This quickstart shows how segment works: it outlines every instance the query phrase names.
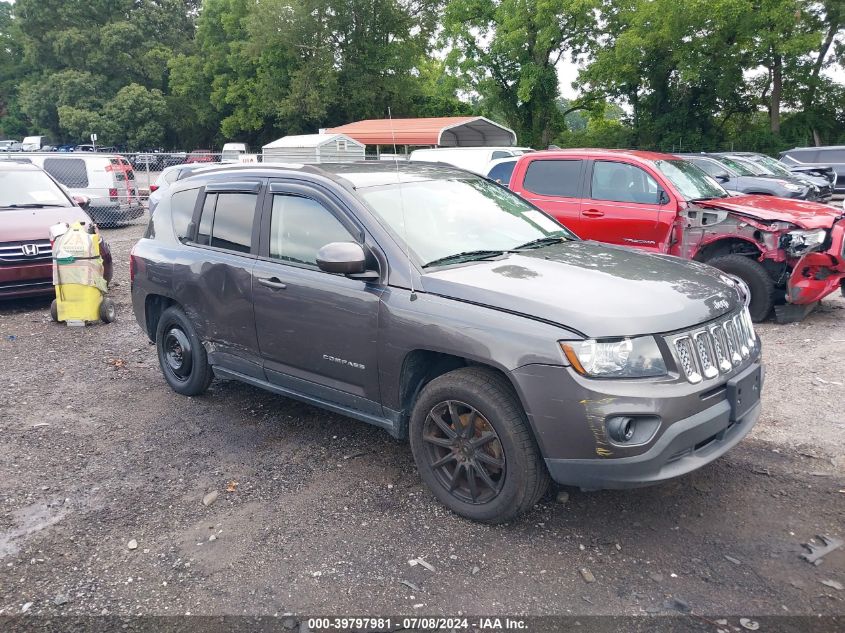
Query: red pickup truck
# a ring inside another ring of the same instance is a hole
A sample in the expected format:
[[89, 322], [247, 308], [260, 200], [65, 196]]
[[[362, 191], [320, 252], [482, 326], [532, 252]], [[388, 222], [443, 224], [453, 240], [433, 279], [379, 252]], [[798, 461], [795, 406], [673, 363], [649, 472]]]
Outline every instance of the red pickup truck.
[[766, 320], [774, 309], [780, 322], [801, 320], [819, 300], [840, 288], [845, 295], [845, 212], [819, 203], [756, 195], [731, 196], [716, 181], [690, 162], [669, 154], [639, 151], [587, 149], [538, 152], [522, 155], [515, 167], [508, 187], [563, 223], [580, 237], [705, 262], [744, 282], [750, 293], [750, 311], [754, 321]]

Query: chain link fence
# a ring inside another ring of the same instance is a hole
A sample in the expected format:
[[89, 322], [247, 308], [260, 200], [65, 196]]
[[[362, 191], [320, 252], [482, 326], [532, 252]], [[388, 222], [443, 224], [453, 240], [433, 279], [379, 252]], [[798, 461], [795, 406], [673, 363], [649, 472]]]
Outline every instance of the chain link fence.
[[[133, 153], [77, 152], [1, 152], [0, 159], [33, 164], [45, 170], [73, 197], [80, 201], [87, 199], [87, 212], [101, 228], [112, 228], [135, 224], [145, 224], [149, 219], [150, 196], [163, 187], [198, 170], [221, 164], [223, 154], [208, 152], [174, 153], [145, 152]], [[262, 157], [249, 154], [243, 162], [259, 162]], [[242, 162], [238, 156], [229, 156], [228, 162]]]

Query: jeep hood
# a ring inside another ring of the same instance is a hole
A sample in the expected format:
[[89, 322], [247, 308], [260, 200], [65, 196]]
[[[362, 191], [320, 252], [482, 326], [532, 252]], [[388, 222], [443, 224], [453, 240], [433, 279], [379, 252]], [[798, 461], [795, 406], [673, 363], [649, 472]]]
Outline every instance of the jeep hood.
[[715, 269], [705, 265], [668, 256], [650, 254], [594, 242], [572, 241], [491, 260], [473, 262], [425, 273], [421, 281], [426, 292], [537, 318], [580, 332], [589, 337], [606, 337], [661, 333], [688, 328], [739, 308], [741, 301], [731, 282]]
[[72, 223], [77, 221], [84, 222], [91, 222], [90, 217], [81, 209], [77, 207], [46, 207], [42, 208], [34, 208], [18, 209], [0, 208], [0, 242], [10, 242], [32, 240], [44, 240], [49, 239], [49, 227], [60, 222]]
[[768, 196], [754, 195], [748, 195], [728, 198], [695, 201], [695, 206], [726, 210], [767, 222], [778, 221], [788, 222], [805, 229], [825, 228], [830, 229], [837, 218], [843, 215], [842, 211], [833, 208], [829, 206], [813, 202]]

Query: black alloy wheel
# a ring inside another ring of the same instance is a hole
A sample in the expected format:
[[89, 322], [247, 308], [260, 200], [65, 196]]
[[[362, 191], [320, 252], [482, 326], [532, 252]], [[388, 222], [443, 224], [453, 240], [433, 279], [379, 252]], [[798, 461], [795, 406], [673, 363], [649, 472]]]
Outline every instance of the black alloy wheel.
[[506, 463], [501, 442], [498, 435], [488, 420], [474, 407], [456, 400], [447, 400], [433, 407], [426, 418], [423, 429], [423, 437], [430, 466], [437, 480], [449, 493], [465, 503], [478, 504], [488, 503], [501, 492], [506, 476]]

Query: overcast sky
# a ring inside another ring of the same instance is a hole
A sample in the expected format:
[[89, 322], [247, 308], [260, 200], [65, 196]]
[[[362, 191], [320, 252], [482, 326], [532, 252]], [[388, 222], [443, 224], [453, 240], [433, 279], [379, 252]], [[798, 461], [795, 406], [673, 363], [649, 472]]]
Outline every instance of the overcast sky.
[[[578, 96], [578, 92], [573, 89], [571, 85], [577, 78], [579, 70], [579, 65], [568, 60], [562, 60], [557, 64], [558, 75], [560, 83], [560, 92], [565, 98], [572, 99]], [[835, 65], [823, 70], [822, 74], [830, 78], [839, 83], [845, 84], [845, 69], [840, 65]], [[828, 58], [832, 53], [830, 51]]]

